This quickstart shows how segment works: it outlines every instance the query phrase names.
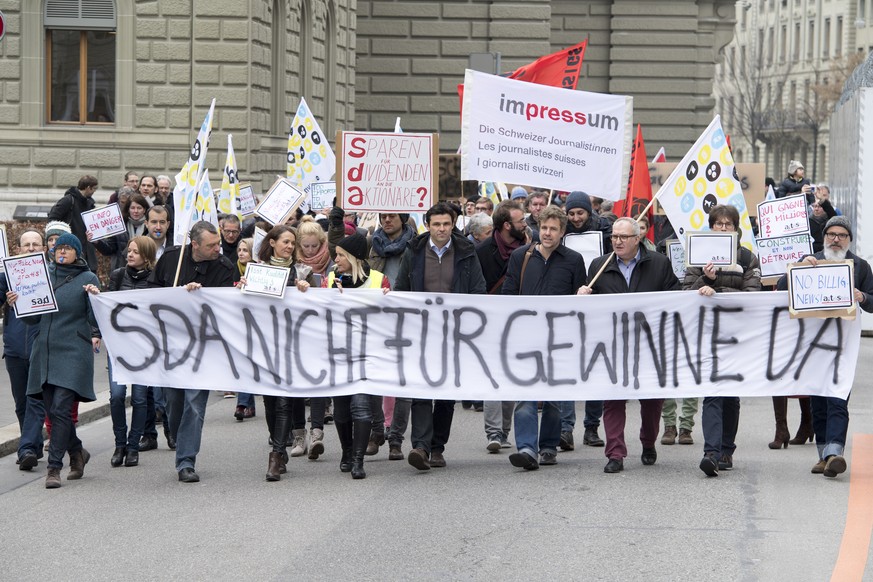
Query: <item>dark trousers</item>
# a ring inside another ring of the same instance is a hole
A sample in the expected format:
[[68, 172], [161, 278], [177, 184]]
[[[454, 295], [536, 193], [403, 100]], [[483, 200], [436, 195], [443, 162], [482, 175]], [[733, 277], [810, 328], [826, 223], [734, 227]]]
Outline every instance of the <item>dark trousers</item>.
[[[606, 441], [605, 456], [610, 459], [624, 459], [627, 455], [627, 449], [624, 432], [626, 420], [626, 400], [609, 400], [604, 402], [603, 422], [606, 435]], [[641, 419], [640, 440], [643, 448], [654, 448], [656, 439], [659, 433], [660, 419], [663, 403], [663, 399], [646, 399], [640, 401], [640, 411]]]
[[738, 423], [740, 408], [740, 399], [736, 397], [705, 397], [703, 401], [702, 425], [704, 437], [704, 454], [713, 454], [719, 457], [723, 455], [733, 455], [736, 448], [735, 440], [738, 429]]
[[[146, 417], [143, 433], [143, 436], [152, 438], [156, 440], [158, 435], [156, 427], [156, 412], [161, 411], [163, 418], [163, 422], [167, 423], [166, 405], [166, 401], [163, 388], [149, 386], [147, 392]], [[161, 393], [161, 397], [157, 398], [155, 393], [159, 390]]]
[[45, 408], [52, 421], [52, 427], [49, 448], [48, 468], [63, 468], [63, 458], [66, 453], [81, 450], [82, 442], [77, 436], [71, 413], [73, 404], [76, 400], [76, 393], [69, 389], [50, 384], [44, 384], [42, 394]]
[[455, 400], [437, 400], [413, 399], [411, 409], [411, 420], [412, 424], [411, 439], [413, 448], [420, 448], [428, 453], [435, 452], [442, 453], [449, 439], [455, 404]]
[[15, 405], [15, 413], [18, 420], [20, 432], [24, 431], [24, 421], [27, 403], [27, 398], [26, 394], [29, 368], [29, 360], [12, 356], [4, 356], [6, 368], [9, 376], [12, 394]]
[[264, 395], [263, 397], [266, 421], [272, 445], [272, 451], [280, 453], [285, 451], [289, 429], [291, 405], [291, 398], [287, 397], [280, 397]]
[[334, 410], [335, 422], [338, 424], [356, 421], [360, 421], [371, 422], [373, 416], [371, 411], [370, 396], [365, 394], [354, 394], [334, 397]]
[[821, 460], [833, 455], [843, 455], [846, 441], [849, 421], [848, 404], [848, 399], [843, 399], [831, 397], [811, 396], [811, 405], [814, 431]]
[[[291, 401], [291, 430], [304, 429], [306, 428], [306, 420], [305, 399], [301, 397], [294, 397], [290, 399]], [[323, 411], [322, 413], [322, 422], [323, 420]]]

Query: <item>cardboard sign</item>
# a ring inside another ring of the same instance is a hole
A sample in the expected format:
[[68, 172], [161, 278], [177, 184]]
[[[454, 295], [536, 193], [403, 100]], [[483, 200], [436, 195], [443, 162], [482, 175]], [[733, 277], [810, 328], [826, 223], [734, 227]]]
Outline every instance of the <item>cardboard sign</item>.
[[17, 294], [18, 298], [14, 306], [16, 316], [20, 318], [45, 313], [57, 312], [58, 310], [53, 288], [50, 282], [44, 253], [33, 253], [3, 259], [4, 270], [9, 290]]
[[737, 232], [725, 233], [704, 232], [702, 233], [687, 233], [686, 238], [686, 267], [704, 267], [710, 263], [716, 266], [730, 266], [736, 264], [737, 252]]
[[267, 235], [267, 232], [260, 228], [256, 226], [253, 238], [252, 261], [257, 262], [260, 249], [264, 240]]
[[401, 213], [425, 211], [432, 206], [437, 192], [438, 144], [438, 134], [388, 133], [366, 132], [338, 132], [337, 141], [339, 152], [337, 156], [337, 171], [338, 201], [344, 210]]
[[804, 233], [795, 235], [775, 238], [760, 239], [756, 240], [757, 252], [761, 268], [761, 278], [778, 278], [785, 274], [790, 264], [801, 261], [804, 256], [812, 254], [812, 240], [809, 234]]
[[567, 247], [581, 254], [584, 258], [586, 269], [592, 264], [593, 260], [603, 255], [603, 237], [601, 231], [592, 231], [590, 232], [569, 234], [564, 237], [563, 244]]
[[843, 261], [819, 261], [815, 267], [805, 263], [789, 266], [787, 275], [788, 283], [789, 311], [792, 317], [840, 317], [853, 319], [857, 312], [854, 300], [854, 271], [853, 260]]
[[249, 216], [255, 213], [257, 203], [250, 183], [241, 183], [239, 186], [238, 208], [243, 217]]
[[272, 225], [283, 224], [294, 211], [305, 201], [306, 195], [302, 190], [296, 187], [287, 178], [279, 178], [270, 188], [257, 208], [256, 213]]
[[264, 295], [283, 298], [291, 270], [287, 268], [249, 262], [246, 266], [244, 277], [246, 282], [242, 289], [244, 293], [259, 295]]
[[86, 231], [92, 233], [92, 242], [113, 236], [125, 232], [126, 228], [118, 203], [113, 203], [103, 207], [91, 210], [81, 213], [85, 225]]
[[758, 204], [759, 238], [777, 238], [809, 232], [808, 213], [805, 194], [800, 194], [770, 201], [765, 201]]
[[316, 182], [309, 185], [305, 190], [308, 190], [308, 199], [310, 210], [317, 212], [324, 209], [333, 207], [336, 194], [336, 182]]
[[678, 239], [673, 239], [665, 241], [667, 257], [670, 259], [674, 273], [680, 282], [683, 281], [686, 273], [686, 266], [685, 249]]

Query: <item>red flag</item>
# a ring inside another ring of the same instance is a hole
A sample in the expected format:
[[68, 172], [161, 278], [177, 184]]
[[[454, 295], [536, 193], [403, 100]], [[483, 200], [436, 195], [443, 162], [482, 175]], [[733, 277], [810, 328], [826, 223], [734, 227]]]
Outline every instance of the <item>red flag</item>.
[[[648, 168], [648, 162], [645, 150], [645, 146], [642, 135], [641, 125], [638, 125], [637, 134], [633, 145], [627, 192], [625, 200], [614, 202], [613, 211], [617, 216], [625, 216], [637, 219], [652, 200], [652, 191]], [[647, 236], [654, 243], [654, 230], [652, 226], [653, 213], [651, 207], [647, 213], [650, 227]]]
[[652, 163], [663, 163], [667, 161], [666, 159], [665, 150], [663, 146], [662, 146], [652, 159]]
[[[578, 44], [558, 52], [544, 56], [529, 64], [521, 67], [510, 73], [502, 75], [509, 78], [546, 85], [566, 88], [576, 90], [581, 71], [581, 67], [587, 43], [587, 39]], [[458, 84], [458, 90], [461, 112], [463, 105], [463, 84]]]

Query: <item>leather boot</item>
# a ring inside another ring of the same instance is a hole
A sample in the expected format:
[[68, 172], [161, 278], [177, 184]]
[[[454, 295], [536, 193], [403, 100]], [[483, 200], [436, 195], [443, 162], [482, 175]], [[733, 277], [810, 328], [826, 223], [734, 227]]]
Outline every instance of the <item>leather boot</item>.
[[286, 474], [289, 457], [286, 449], [287, 443], [287, 438], [291, 424], [291, 419], [290, 412], [291, 402], [290, 398], [282, 397], [276, 399], [272, 413], [268, 413], [268, 419], [272, 419], [272, 433], [282, 440], [278, 441], [271, 439], [272, 452], [279, 454], [278, 460], [279, 464], [278, 469], [278, 474]]
[[45, 484], [45, 488], [48, 489], [61, 488], [60, 468], [54, 468], [48, 467], [47, 474]]
[[124, 463], [127, 452], [126, 447], [116, 447], [110, 461], [111, 467], [120, 467]]
[[270, 482], [279, 481], [281, 477], [280, 477], [282, 461], [282, 455], [278, 452], [269, 452], [268, 467], [266, 474], [266, 481]]
[[164, 424], [163, 430], [167, 443], [168, 449], [172, 450], [176, 450], [176, 441], [173, 437], [167, 424]]
[[353, 448], [353, 456], [351, 472], [353, 479], [363, 479], [367, 476], [364, 470], [364, 458], [368, 443], [371, 430], [371, 421], [366, 420], [364, 421], [354, 421]]
[[802, 445], [813, 440], [814, 434], [812, 422], [811, 403], [811, 398], [802, 398], [798, 400], [801, 411], [801, 416], [800, 425], [794, 438], [788, 441], [793, 445]]
[[787, 448], [789, 443], [790, 435], [787, 424], [787, 397], [776, 397], [772, 397], [776, 424], [776, 431], [774, 441], [768, 444], [770, 449]]
[[85, 448], [81, 448], [77, 451], [73, 452], [69, 452], [70, 464], [70, 469], [67, 476], [67, 480], [77, 480], [82, 478], [84, 473], [84, 468], [90, 458], [89, 452]]
[[342, 450], [342, 455], [340, 463], [340, 468], [341, 472], [349, 472], [352, 470], [353, 450], [353, 431], [352, 422], [347, 421], [343, 422], [335, 420], [335, 423]]

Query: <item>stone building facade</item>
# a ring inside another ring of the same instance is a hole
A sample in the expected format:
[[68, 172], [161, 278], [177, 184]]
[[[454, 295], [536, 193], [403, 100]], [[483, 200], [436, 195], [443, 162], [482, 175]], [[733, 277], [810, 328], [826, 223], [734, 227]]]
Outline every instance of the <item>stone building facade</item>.
[[[207, 165], [217, 174], [223, 166], [227, 133], [233, 134], [240, 177], [262, 190], [284, 171], [287, 127], [300, 95], [304, 95], [329, 136], [339, 129], [391, 130], [398, 115], [405, 130], [439, 131], [443, 152], [455, 152], [460, 139], [457, 90], [471, 53], [500, 53], [503, 72], [589, 38], [579, 89], [634, 95], [635, 121], [641, 123], [650, 149], [665, 146], [670, 158], [681, 157], [712, 118], [714, 103], [712, 82], [719, 51], [732, 37], [735, 0], [504, 0], [0, 0], [0, 10], [7, 16], [8, 32], [0, 45], [0, 218], [9, 218], [16, 203], [52, 202], [84, 173], [96, 174], [101, 184], [98, 200], [120, 185], [124, 171], [174, 175], [187, 158], [187, 151], [213, 96], [218, 101]], [[51, 32], [71, 14], [57, 16], [56, 7], [72, 10], [81, 6], [111, 8], [112, 30], [82, 37], [97, 57], [99, 47], [115, 38], [111, 75], [80, 75], [78, 85], [61, 76], [58, 61], [75, 61], [62, 46], [78, 42], [73, 34]]]

